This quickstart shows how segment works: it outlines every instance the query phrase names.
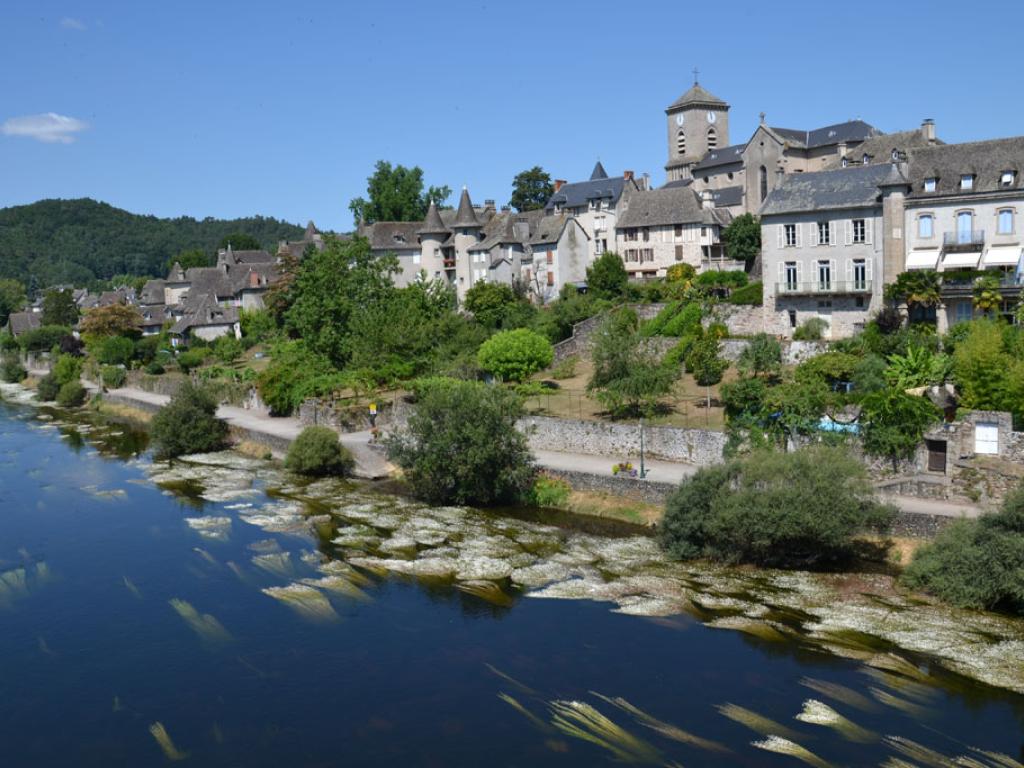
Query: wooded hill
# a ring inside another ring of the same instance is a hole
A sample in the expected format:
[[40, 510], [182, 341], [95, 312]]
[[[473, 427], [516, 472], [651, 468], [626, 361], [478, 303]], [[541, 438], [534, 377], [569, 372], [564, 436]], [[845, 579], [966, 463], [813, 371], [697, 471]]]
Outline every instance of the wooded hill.
[[167, 218], [136, 214], [88, 198], [71, 200], [49, 199], [26, 205], [0, 209], [0, 278], [8, 277], [41, 287], [61, 283], [86, 285], [95, 280], [106, 280], [116, 275], [164, 276], [169, 258], [187, 249], [200, 249], [212, 255], [221, 239], [230, 234], [244, 233], [252, 236], [273, 253], [281, 239], [301, 240], [303, 228], [277, 219], [259, 216], [227, 220], [208, 218], [200, 220], [189, 217]]

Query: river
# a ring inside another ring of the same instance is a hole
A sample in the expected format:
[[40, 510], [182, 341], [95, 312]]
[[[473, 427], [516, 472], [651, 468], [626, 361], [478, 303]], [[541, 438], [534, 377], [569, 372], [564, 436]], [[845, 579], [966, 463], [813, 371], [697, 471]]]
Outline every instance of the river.
[[0, 739], [5, 766], [207, 765], [212, 766], [590, 766], [625, 762], [654, 765], [1013, 766], [1024, 760], [1024, 661], [1021, 623], [997, 615], [954, 612], [894, 592], [882, 576], [831, 577], [682, 566], [664, 562], [650, 538], [572, 530], [553, 520], [426, 506], [337, 481], [302, 483], [268, 463], [225, 452], [167, 466], [149, 461], [144, 433], [91, 416], [0, 403]]

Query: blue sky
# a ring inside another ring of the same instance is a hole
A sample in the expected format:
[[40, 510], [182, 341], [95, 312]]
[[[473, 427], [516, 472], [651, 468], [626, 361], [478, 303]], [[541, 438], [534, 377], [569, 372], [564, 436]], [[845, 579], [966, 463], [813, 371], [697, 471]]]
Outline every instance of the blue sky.
[[512, 176], [538, 163], [557, 178], [586, 179], [598, 156], [611, 174], [627, 168], [664, 182], [665, 107], [690, 86], [695, 65], [703, 86], [730, 103], [730, 142], [748, 139], [763, 109], [772, 125], [808, 129], [859, 116], [885, 131], [911, 128], [931, 116], [943, 141], [963, 141], [1024, 133], [1024, 104], [1018, 94], [1024, 68], [1015, 40], [1024, 18], [1024, 2], [971, 2], [966, 30], [962, 2], [862, 2], [836, 7], [829, 2], [777, 2], [748, 9], [739, 3], [653, 2], [364, 2], [185, 2], [7, 0], [0, 8], [0, 207], [51, 197], [93, 197], [142, 214], [230, 217], [262, 213], [339, 230], [352, 226], [347, 201], [365, 191], [365, 180], [377, 158], [424, 168], [427, 184], [468, 185], [474, 200], [508, 201]]

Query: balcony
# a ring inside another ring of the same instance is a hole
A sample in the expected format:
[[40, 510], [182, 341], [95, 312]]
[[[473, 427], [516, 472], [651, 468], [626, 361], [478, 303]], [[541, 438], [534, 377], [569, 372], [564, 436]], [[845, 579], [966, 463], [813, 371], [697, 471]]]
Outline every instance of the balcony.
[[984, 247], [985, 238], [985, 234], [984, 230], [961, 230], [963, 231], [944, 232], [943, 237], [943, 248], [944, 252], [973, 251], [979, 250]]
[[866, 295], [872, 293], [872, 280], [838, 281], [834, 280], [827, 282], [816, 281], [810, 282], [784, 282], [775, 284], [776, 296], [827, 295], [833, 296], [840, 295]]
[[[977, 279], [986, 273], [982, 271], [966, 270], [959, 275], [955, 273], [944, 273], [940, 290], [943, 298], [964, 298], [973, 296]], [[988, 274], [1000, 275], [999, 286], [1000, 292], [1004, 298], [1015, 298], [1019, 296], [1024, 284], [1015, 275], [992, 270]]]
[[443, 258], [443, 267], [446, 269], [454, 269], [456, 266], [456, 260], [453, 256], [452, 258]]

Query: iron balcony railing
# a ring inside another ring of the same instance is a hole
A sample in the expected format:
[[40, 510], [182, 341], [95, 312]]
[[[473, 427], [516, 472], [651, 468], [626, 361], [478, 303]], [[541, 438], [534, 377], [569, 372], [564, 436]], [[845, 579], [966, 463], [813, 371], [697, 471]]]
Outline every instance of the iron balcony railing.
[[[941, 286], [941, 292], [943, 296], [960, 297], [973, 295], [976, 284], [977, 277], [954, 279], [943, 278]], [[1024, 286], [1022, 279], [1012, 275], [999, 278], [999, 290], [1006, 297], [1017, 297]]]
[[944, 232], [943, 237], [943, 247], [945, 251], [966, 250], [978, 248], [983, 246], [985, 241], [985, 234], [984, 230], [957, 230], [959, 231]]
[[872, 280], [863, 280], [839, 281], [835, 280], [829, 281], [793, 282], [791, 281], [776, 283], [776, 295], [820, 295], [869, 294], [872, 290]]

